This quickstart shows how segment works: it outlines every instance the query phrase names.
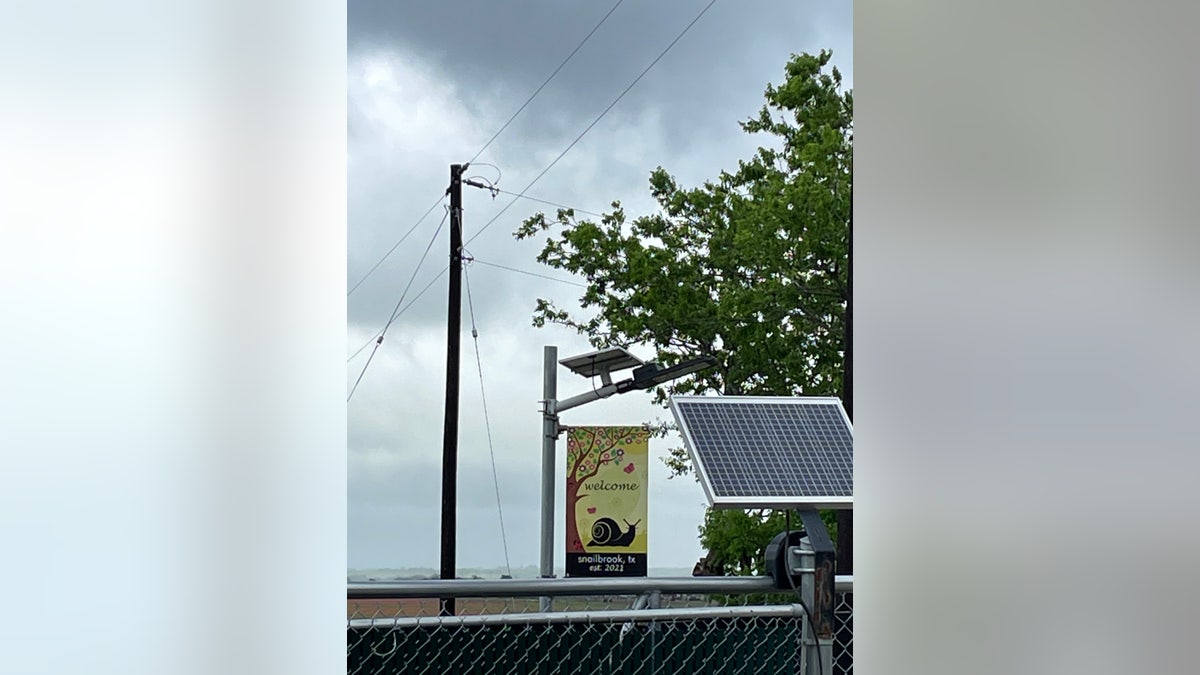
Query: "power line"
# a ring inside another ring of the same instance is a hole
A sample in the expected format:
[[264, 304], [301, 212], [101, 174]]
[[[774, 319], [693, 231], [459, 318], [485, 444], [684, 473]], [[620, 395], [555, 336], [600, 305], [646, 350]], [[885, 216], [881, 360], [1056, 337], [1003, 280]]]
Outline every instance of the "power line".
[[368, 358], [362, 370], [357, 378], [348, 395], [347, 399], [347, 403], [349, 403], [363, 378], [367, 369], [377, 351], [379, 346], [382, 342], [382, 335], [380, 335], [376, 341], [375, 346]]
[[437, 238], [449, 215], [449, 210], [447, 209], [444, 214], [442, 219], [439, 224], [422, 255], [418, 261], [408, 282], [389, 318], [383, 329], [383, 333], [387, 330], [398, 315], [400, 307], [419, 271]]
[[[579, 287], [586, 288], [586, 284], [581, 283], [506, 266], [474, 258], [469, 258], [468, 263], [478, 263], [483, 265]], [[414, 305], [449, 269], [448, 264], [415, 295], [409, 301], [402, 309], [394, 315], [393, 319], [398, 318]], [[377, 341], [383, 331], [376, 332], [372, 337], [365, 342], [346, 360], [348, 364], [369, 346]]]
[[493, 473], [499, 520], [506, 567], [508, 576], [512, 576], [503, 517], [499, 484], [489, 415], [487, 405], [478, 339], [478, 334], [473, 307], [473, 303], [467, 268], [463, 267], [463, 271], [467, 292], [469, 311], [472, 327], [472, 333], [479, 376], [482, 405], [485, 421], [485, 426]]
[[[449, 269], [449, 265], [447, 265], [434, 277], [410, 300], [408, 304], [393, 316], [393, 319], [398, 318], [414, 305]], [[383, 331], [382, 329], [374, 334], [370, 339], [361, 346], [347, 359], [347, 364], [356, 357], [368, 346], [380, 336]]]
[[347, 298], [369, 277], [375, 272], [378, 268], [415, 230], [442, 201], [445, 195], [439, 197], [421, 217], [366, 273], [347, 293]]
[[468, 177], [463, 181], [466, 182], [471, 178], [478, 178], [487, 182], [491, 185], [493, 185], [501, 180], [502, 172], [500, 168], [494, 164], [482, 162], [477, 162], [473, 160], [467, 166], [483, 166], [490, 167], [496, 170], [497, 174], [497, 178], [494, 181], [482, 176], [474, 176]]
[[[494, 263], [471, 257], [470, 262], [475, 262], [487, 266], [582, 288], [587, 288], [586, 284]], [[443, 275], [449, 270], [447, 265], [424, 287], [411, 299], [408, 305], [393, 314], [388, 323], [392, 322], [406, 311]], [[348, 364], [368, 346], [377, 341], [385, 329], [381, 329], [362, 345], [347, 359]], [[538, 201], [560, 208], [573, 208], [527, 196], [523, 196], [522, 198]], [[505, 194], [513, 194], [513, 193], [484, 185], [484, 189], [488, 189]], [[579, 209], [573, 209], [577, 212], [602, 217], [602, 215]], [[469, 180], [463, 183], [472, 184]], [[375, 351], [373, 349], [371, 359]]]
[[472, 262], [513, 272], [575, 286], [583, 288], [587, 288], [586, 284], [567, 280], [550, 276], [493, 263], [474, 258]]
[[516, 118], [549, 83], [575, 55], [592, 36], [606, 21], [621, 4], [624, 0], [618, 0], [604, 16], [578, 44], [572, 51], [521, 106], [472, 158], [468, 163], [469, 164], [475, 161], [492, 143]]
[[[488, 141], [478, 151], [467, 164], [471, 164], [498, 138], [575, 55], [606, 21], [621, 4], [624, 0], [618, 0], [610, 9], [558, 66], [526, 100], [520, 107]], [[434, 203], [408, 231], [371, 268], [347, 293], [347, 297], [372, 275], [376, 270], [425, 219], [441, 201], [444, 196], [439, 196], [438, 201]]]
[[711, 0], [700, 12], [634, 80], [551, 162], [521, 191], [519, 195], [505, 206], [474, 235], [465, 241], [464, 245], [469, 244], [480, 235], [505, 212], [550, 170], [632, 89], [673, 47], [718, 0]]
[[553, 206], [557, 208], [593, 216], [603, 218], [604, 214], [589, 211], [522, 194], [519, 194], [504, 190], [493, 185], [483, 185], [467, 180], [464, 183], [478, 188], [487, 190], [495, 194], [501, 194], [512, 195], [516, 197]]
[[386, 332], [400, 313], [400, 308], [419, 271], [421, 266], [428, 255], [449, 214], [447, 209], [438, 227], [417, 264], [396, 305], [391, 314], [389, 319], [375, 339], [375, 347], [360, 373], [347, 398], [347, 403], [351, 399], [371, 362], [375, 353], [383, 342]]

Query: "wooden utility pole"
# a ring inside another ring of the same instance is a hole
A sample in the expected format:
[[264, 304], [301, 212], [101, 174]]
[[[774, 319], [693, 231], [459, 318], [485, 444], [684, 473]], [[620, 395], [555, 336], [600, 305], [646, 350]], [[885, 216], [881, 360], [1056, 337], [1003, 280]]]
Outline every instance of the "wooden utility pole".
[[[459, 389], [461, 313], [462, 253], [462, 174], [468, 165], [451, 164], [450, 169], [450, 245], [449, 292], [447, 334], [447, 354], [441, 504], [441, 550], [440, 579], [454, 579], [456, 575], [456, 507]], [[440, 615], [447, 616], [456, 614], [454, 598], [440, 598]]]

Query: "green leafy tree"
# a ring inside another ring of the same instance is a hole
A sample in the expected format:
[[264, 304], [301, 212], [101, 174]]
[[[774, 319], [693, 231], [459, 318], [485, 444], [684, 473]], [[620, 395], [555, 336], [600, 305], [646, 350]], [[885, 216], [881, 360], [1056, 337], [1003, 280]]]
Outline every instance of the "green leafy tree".
[[[800, 529], [800, 523], [794, 518], [788, 523], [784, 512], [779, 510], [755, 509], [745, 511], [726, 509], [707, 509], [703, 525], [700, 529], [702, 546], [709, 552], [698, 565], [708, 573], [741, 576], [766, 574], [764, 550], [769, 541], [789, 526], [793, 529]], [[821, 514], [831, 537], [836, 537], [836, 515], [830, 511]]]
[[783, 512], [768, 510], [754, 510], [746, 511], [709, 509], [706, 513], [704, 523], [701, 528], [701, 544], [709, 551], [703, 564], [709, 569], [732, 575], [762, 575], [766, 573], [765, 562], [761, 555], [764, 544], [785, 528]]
[[[630, 219], [617, 201], [598, 222], [578, 219], [572, 210], [559, 210], [553, 219], [541, 212], [526, 220], [515, 234], [519, 240], [549, 233], [538, 261], [585, 277], [588, 285], [577, 303], [584, 314], [567, 310], [547, 299], [538, 299], [533, 319], [535, 327], [553, 323], [577, 329], [597, 347], [640, 345], [654, 347], [656, 360], [667, 366], [702, 354], [717, 358], [718, 366], [655, 390], [655, 402], [662, 404], [670, 394], [717, 392], [726, 395], [838, 395], [842, 384], [852, 166], [852, 91], [843, 89], [841, 72], [830, 65], [832, 52], [794, 55], [786, 65], [784, 82], [766, 87], [764, 104], [757, 115], [741, 122], [742, 130], [768, 139], [753, 156], [698, 187], [684, 188], [661, 166], [650, 174], [650, 189], [660, 211]], [[757, 571], [763, 547], [779, 529], [770, 514], [735, 512], [709, 513], [701, 530], [702, 540], [723, 574]], [[668, 463], [676, 476], [690, 472], [685, 451], [673, 448]]]

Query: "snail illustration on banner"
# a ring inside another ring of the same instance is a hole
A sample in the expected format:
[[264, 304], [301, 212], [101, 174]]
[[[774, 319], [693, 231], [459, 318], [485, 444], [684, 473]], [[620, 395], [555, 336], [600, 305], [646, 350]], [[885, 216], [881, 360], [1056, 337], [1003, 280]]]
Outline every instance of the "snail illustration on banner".
[[637, 525], [642, 521], [638, 520], [634, 524], [622, 519], [629, 528], [623, 533], [615, 520], [606, 516], [596, 521], [591, 527], [592, 539], [587, 545], [591, 547], [622, 547], [629, 546], [635, 538]]

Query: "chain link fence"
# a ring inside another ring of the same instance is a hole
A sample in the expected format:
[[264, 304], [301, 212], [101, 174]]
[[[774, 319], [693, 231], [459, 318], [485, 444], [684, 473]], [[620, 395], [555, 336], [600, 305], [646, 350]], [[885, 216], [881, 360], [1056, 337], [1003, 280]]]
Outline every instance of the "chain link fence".
[[849, 675], [853, 672], [853, 593], [837, 593], [835, 605], [835, 629], [833, 637], [833, 672]]
[[[438, 598], [360, 598], [348, 600], [347, 670], [350, 675], [406, 673], [434, 675], [457, 673], [513, 674], [520, 673], [662, 675], [680, 673], [805, 673], [800, 658], [804, 619], [794, 596], [785, 594], [654, 593], [553, 597], [549, 613], [542, 613], [538, 597], [458, 597], [455, 602], [456, 616], [439, 617]], [[852, 593], [840, 592], [836, 595], [832, 675], [853, 672], [853, 622]]]

